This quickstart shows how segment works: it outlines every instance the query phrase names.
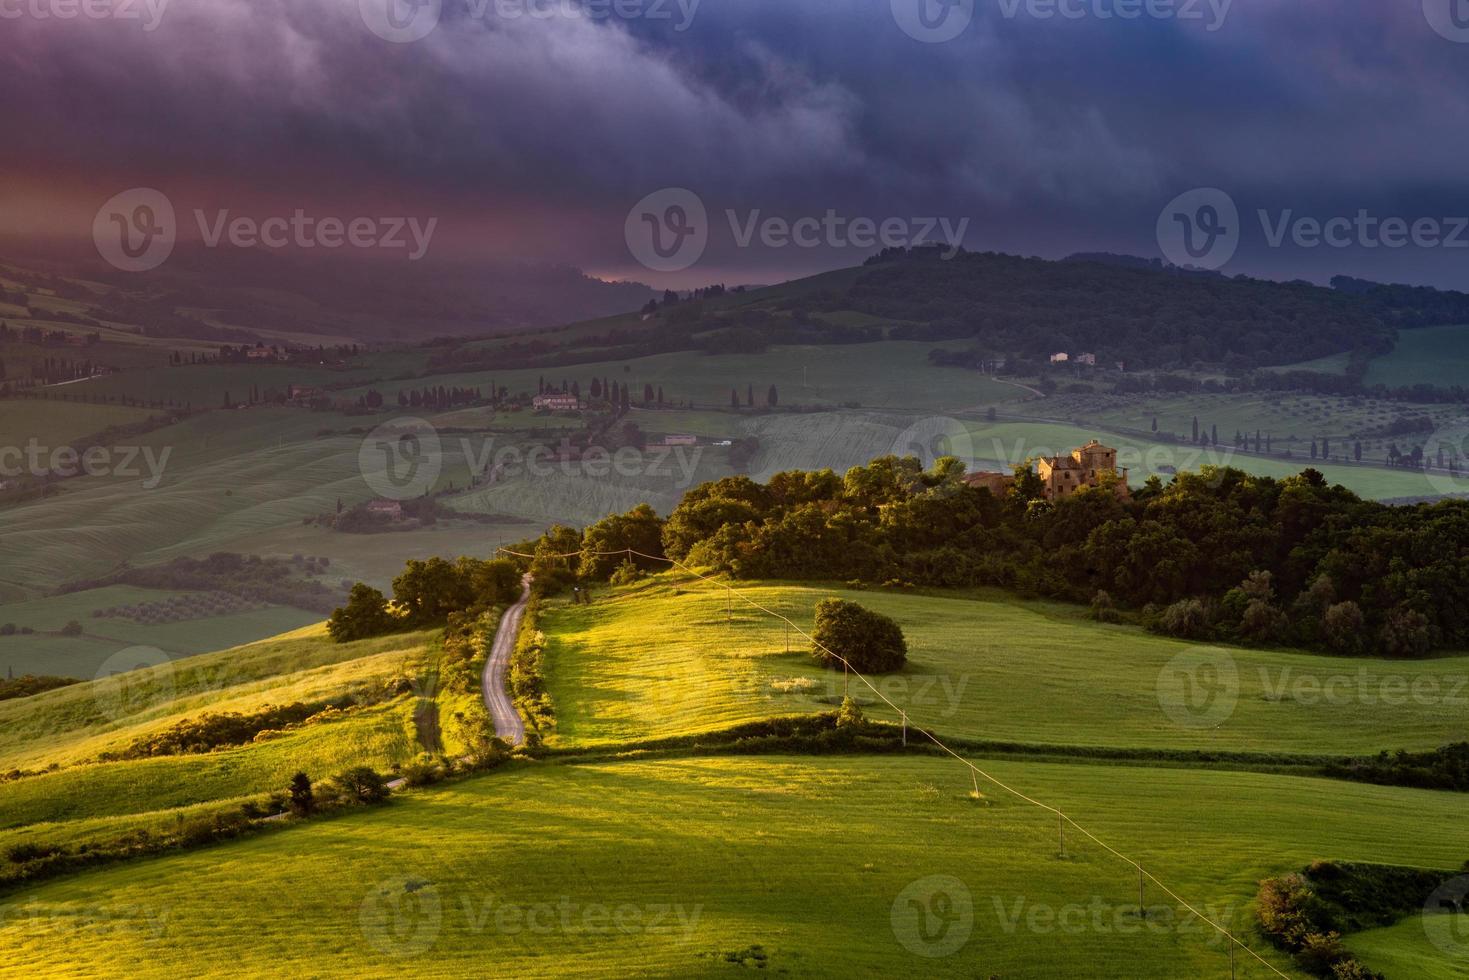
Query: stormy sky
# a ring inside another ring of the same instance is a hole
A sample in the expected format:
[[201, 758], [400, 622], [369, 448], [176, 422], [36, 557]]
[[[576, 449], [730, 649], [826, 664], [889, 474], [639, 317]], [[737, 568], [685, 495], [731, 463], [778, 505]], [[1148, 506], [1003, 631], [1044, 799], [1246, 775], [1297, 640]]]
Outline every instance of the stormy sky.
[[[643, 0], [343, 0], [0, 0], [0, 233], [85, 241], [102, 202], [135, 186], [159, 189], [178, 209], [180, 239], [198, 236], [193, 214], [436, 217], [435, 257], [568, 261], [598, 275], [674, 286], [778, 280], [858, 262], [872, 251], [824, 228], [796, 245], [763, 234], [765, 218], [898, 221], [915, 234], [929, 218], [963, 230], [966, 248], [1048, 256], [1097, 250], [1159, 256], [1159, 214], [1172, 199], [1195, 188], [1220, 188], [1239, 209], [1238, 247], [1223, 271], [1322, 280], [1337, 273], [1469, 289], [1469, 234], [1452, 219], [1469, 214], [1469, 3], [1456, 0]], [[707, 245], [689, 268], [647, 269], [628, 242], [640, 216], [629, 211], [665, 187], [691, 190], [706, 210]], [[1281, 220], [1349, 218], [1436, 222], [1437, 232], [1390, 248], [1356, 224], [1331, 244], [1270, 239]]]

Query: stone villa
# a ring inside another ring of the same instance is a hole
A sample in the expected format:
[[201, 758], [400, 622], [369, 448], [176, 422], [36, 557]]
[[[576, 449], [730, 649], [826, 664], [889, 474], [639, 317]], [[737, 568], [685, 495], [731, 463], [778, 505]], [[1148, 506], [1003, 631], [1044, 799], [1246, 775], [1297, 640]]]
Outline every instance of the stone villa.
[[[1094, 439], [1066, 456], [1042, 457], [1036, 461], [1037, 472], [1044, 486], [1047, 499], [1054, 500], [1069, 496], [1082, 488], [1097, 485], [1103, 475], [1112, 474], [1119, 476], [1118, 494], [1125, 497], [1127, 493], [1127, 469], [1117, 471], [1118, 450], [1102, 445]], [[1014, 481], [1013, 475], [991, 472], [977, 472], [966, 475], [965, 480], [969, 485], [987, 489], [997, 496], [1007, 491]]]

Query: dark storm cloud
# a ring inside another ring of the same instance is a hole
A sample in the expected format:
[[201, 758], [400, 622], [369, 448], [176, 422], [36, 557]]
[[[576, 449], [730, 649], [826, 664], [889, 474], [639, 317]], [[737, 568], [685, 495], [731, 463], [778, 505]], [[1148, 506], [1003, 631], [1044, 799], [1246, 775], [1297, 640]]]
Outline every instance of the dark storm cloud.
[[[0, 159], [9, 174], [100, 188], [190, 178], [228, 195], [267, 191], [297, 205], [344, 193], [422, 203], [471, 228], [481, 223], [501, 246], [630, 273], [621, 222], [632, 202], [663, 185], [696, 189], [722, 224], [723, 209], [799, 215], [971, 217], [969, 246], [1048, 254], [1093, 247], [1153, 253], [1152, 228], [1161, 205], [1197, 185], [1227, 188], [1253, 223], [1255, 207], [1350, 215], [1362, 208], [1410, 217], [1469, 213], [1461, 171], [1469, 143], [1469, 46], [1440, 38], [1414, 1], [1235, 0], [1219, 25], [1168, 18], [1101, 18], [1117, 0], [1083, 0], [1081, 18], [1035, 18], [1019, 0], [982, 1], [969, 28], [949, 43], [920, 43], [899, 30], [887, 0], [666, 0], [666, 19], [472, 16], [469, 0], [447, 0], [439, 27], [417, 43], [391, 44], [367, 31], [356, 0], [170, 0], [154, 30], [134, 21], [19, 17], [0, 18], [0, 67], [6, 91]], [[1258, 247], [1256, 223], [1239, 252], [1242, 271], [1319, 275], [1381, 266], [1399, 278], [1467, 284], [1462, 253], [1306, 252]], [[757, 277], [861, 258], [820, 249], [790, 255], [736, 250], [716, 234], [708, 264]], [[0, 8], [26, 11], [58, 0], [0, 0]]]

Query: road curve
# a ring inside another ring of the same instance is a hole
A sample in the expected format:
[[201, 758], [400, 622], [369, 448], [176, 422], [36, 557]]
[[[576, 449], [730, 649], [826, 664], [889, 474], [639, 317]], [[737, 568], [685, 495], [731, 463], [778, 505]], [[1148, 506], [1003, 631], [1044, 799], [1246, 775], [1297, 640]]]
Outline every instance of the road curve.
[[515, 745], [521, 744], [525, 738], [524, 725], [507, 692], [506, 681], [510, 659], [531, 593], [530, 578], [527, 574], [523, 579], [523, 591], [517, 602], [506, 610], [500, 621], [482, 677], [483, 697], [494, 724], [497, 736]]

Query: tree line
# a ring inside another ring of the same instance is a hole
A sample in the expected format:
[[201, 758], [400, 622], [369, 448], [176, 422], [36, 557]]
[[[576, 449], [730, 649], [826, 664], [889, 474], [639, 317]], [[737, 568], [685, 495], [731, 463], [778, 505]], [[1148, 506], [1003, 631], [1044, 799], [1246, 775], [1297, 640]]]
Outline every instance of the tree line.
[[1156, 476], [1124, 498], [1109, 481], [1051, 502], [1034, 471], [1017, 466], [1014, 486], [1000, 496], [965, 483], [963, 463], [947, 457], [925, 471], [917, 459], [888, 456], [838, 475], [831, 471], [778, 473], [763, 484], [737, 475], [698, 486], [664, 520], [646, 504], [578, 531], [558, 526], [520, 548], [536, 555], [531, 570], [553, 587], [584, 579], [605, 581], [622, 568], [638, 571], [667, 566], [647, 558], [598, 554], [629, 549], [747, 578], [847, 580], [949, 587], [988, 585], [1091, 605], [1098, 619], [1120, 618], [1125, 613], [1151, 629], [1186, 638], [1303, 646], [1347, 654], [1375, 653], [1405, 657], [1469, 645], [1469, 501], [1451, 500], [1397, 507], [1364, 500], [1311, 469], [1281, 480], [1216, 466], [1178, 475], [1166, 485]]

